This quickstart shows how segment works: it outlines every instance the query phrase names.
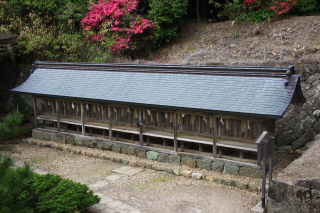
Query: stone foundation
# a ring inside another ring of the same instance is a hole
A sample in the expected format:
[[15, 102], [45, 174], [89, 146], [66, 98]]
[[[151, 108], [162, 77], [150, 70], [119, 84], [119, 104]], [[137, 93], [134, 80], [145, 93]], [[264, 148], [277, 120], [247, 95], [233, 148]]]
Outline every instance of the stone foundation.
[[211, 170], [225, 174], [237, 175], [241, 175], [246, 177], [257, 178], [262, 178], [262, 170], [255, 169], [246, 167], [240, 167], [235, 165], [218, 162], [192, 158], [188, 157], [183, 157], [176, 155], [169, 154], [152, 151], [150, 151], [140, 148], [108, 142], [103, 141], [99, 141], [99, 139], [88, 139], [81, 136], [75, 136], [67, 135], [62, 133], [50, 132], [44, 131], [46, 130], [33, 129], [32, 133], [32, 137], [36, 139], [51, 141], [57, 142], [63, 144], [69, 144], [99, 149], [104, 150], [112, 151], [118, 153], [126, 154], [155, 161], [174, 164], [183, 165], [187, 166], [191, 168], [199, 168], [207, 170]]
[[290, 184], [275, 180], [272, 181], [269, 194], [269, 197], [266, 204], [266, 208], [268, 213], [279, 213], [286, 212], [295, 213], [299, 213], [320, 212], [320, 178], [315, 178], [311, 179], [299, 179], [294, 182], [294, 184]]

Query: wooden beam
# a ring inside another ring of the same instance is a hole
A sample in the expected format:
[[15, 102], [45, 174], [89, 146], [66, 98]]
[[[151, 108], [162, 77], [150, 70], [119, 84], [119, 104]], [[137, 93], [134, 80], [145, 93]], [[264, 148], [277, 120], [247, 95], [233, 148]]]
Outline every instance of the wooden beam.
[[178, 144], [177, 137], [177, 114], [175, 111], [173, 114], [173, 120], [174, 136], [174, 152], [177, 153]]
[[37, 106], [36, 99], [37, 98], [33, 97], [33, 101], [34, 113], [34, 118], [35, 128], [38, 128], [38, 123], [37, 116], [38, 112], [37, 111]]
[[216, 116], [214, 116], [212, 120], [213, 120], [213, 132], [212, 130], [213, 136], [213, 158], [217, 158], [217, 144], [216, 146], [217, 140], [217, 127]]
[[85, 136], [85, 132], [84, 117], [84, 106], [83, 102], [80, 103], [81, 107], [81, 121], [82, 131], [82, 135]]
[[[60, 101], [56, 100], [56, 108], [57, 122], [57, 129], [59, 133], [61, 131], [60, 120], [59, 106], [59, 102]], [[53, 106], [52, 106], [53, 108], [55, 107]]]

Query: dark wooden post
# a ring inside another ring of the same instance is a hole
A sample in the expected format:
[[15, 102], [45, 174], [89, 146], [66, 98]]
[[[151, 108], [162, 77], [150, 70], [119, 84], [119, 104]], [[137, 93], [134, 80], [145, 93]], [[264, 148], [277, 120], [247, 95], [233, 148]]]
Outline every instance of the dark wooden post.
[[272, 178], [272, 172], [274, 153], [274, 137], [270, 137], [269, 142], [269, 184], [268, 182], [269, 188], [269, 192], [270, 190]]
[[213, 132], [212, 130], [213, 138], [213, 158], [217, 158], [217, 144], [216, 146], [217, 140], [217, 127], [216, 116], [214, 116], [212, 120], [213, 120]]
[[34, 118], [35, 128], [38, 128], [37, 111], [37, 106], [36, 99], [37, 98], [33, 97], [33, 101], [34, 113]]
[[[57, 131], [60, 132], [61, 130], [60, 121], [59, 106], [59, 102], [60, 101], [56, 100], [56, 107], [57, 121]], [[55, 107], [53, 106], [52, 106], [53, 108]]]
[[81, 119], [82, 131], [82, 135], [85, 136], [85, 132], [84, 119], [84, 103], [82, 102], [80, 103], [81, 107]]
[[262, 177], [262, 189], [261, 206], [263, 208], [265, 208], [265, 193], [266, 177], [266, 164], [267, 148], [267, 141], [262, 141], [263, 151], [263, 163], [262, 167], [263, 172]]
[[167, 142], [166, 138], [163, 138], [163, 146], [166, 146], [167, 145], [166, 141]]
[[106, 131], [107, 130], [103, 129], [103, 136], [106, 136]]
[[177, 151], [178, 144], [177, 141], [177, 114], [175, 111], [174, 113], [173, 123], [174, 127], [173, 125], [174, 129], [174, 152], [176, 155]]
[[112, 118], [111, 109], [109, 105], [108, 107], [108, 116], [109, 130], [109, 141], [112, 142], [113, 140], [112, 125]]
[[[139, 132], [139, 136], [140, 146], [143, 146], [143, 125], [140, 125]], [[139, 122], [143, 123], [142, 122], [142, 109], [139, 109], [138, 114], [139, 112], [138, 116], [139, 118]]]

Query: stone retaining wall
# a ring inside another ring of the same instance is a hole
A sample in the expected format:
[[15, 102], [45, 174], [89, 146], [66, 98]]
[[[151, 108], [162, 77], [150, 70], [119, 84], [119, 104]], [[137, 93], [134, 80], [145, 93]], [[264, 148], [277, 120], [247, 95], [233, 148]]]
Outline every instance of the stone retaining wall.
[[266, 208], [268, 213], [281, 213], [286, 212], [295, 213], [299, 213], [320, 212], [320, 178], [315, 178], [311, 179], [298, 179], [292, 184], [281, 182], [277, 180], [272, 180], [271, 186], [270, 188], [269, 197], [266, 204]]
[[33, 138], [42, 140], [51, 141], [57, 142], [63, 144], [67, 144], [87, 147], [94, 148], [102, 150], [112, 151], [118, 153], [126, 154], [138, 157], [165, 163], [169, 163], [174, 164], [183, 165], [187, 166], [191, 168], [198, 168], [220, 172], [224, 174], [239, 175], [247, 177], [258, 178], [262, 178], [262, 170], [255, 169], [246, 167], [240, 167], [236, 165], [219, 162], [214, 162], [207, 160], [198, 159], [163, 153], [152, 151], [148, 151], [144, 149], [131, 146], [123, 145], [115, 143], [107, 142], [101, 140], [95, 139], [88, 139], [79, 135], [75, 137], [70, 135], [67, 135], [62, 133], [48, 132], [44, 130], [34, 129], [33, 128], [32, 135]]
[[287, 110], [282, 119], [276, 121], [276, 127], [275, 132], [277, 137], [276, 142], [277, 148], [282, 151], [292, 152], [294, 150], [299, 149], [303, 152], [306, 148], [306, 144], [314, 139], [317, 134], [319, 134], [316, 138], [320, 137], [320, 92], [320, 64], [301, 64], [299, 65], [295, 65], [296, 74], [299, 74], [301, 77], [301, 82], [302, 92], [307, 99], [306, 103], [302, 104], [299, 106], [290, 105]]

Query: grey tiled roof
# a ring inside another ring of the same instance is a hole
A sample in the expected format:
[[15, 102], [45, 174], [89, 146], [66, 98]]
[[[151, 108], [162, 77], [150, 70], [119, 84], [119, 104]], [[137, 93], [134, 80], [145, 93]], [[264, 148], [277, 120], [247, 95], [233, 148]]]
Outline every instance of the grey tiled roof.
[[11, 91], [42, 95], [74, 98], [96, 100], [103, 100], [107, 102], [115, 102], [154, 106], [157, 107], [169, 107], [192, 110], [200, 110], [219, 113], [225, 113], [274, 118], [279, 118], [284, 112], [290, 103], [298, 81], [298, 76], [292, 76], [288, 86], [284, 85], [285, 78], [230, 76], [181, 74], [125, 72], [107, 71], [77, 70], [55, 69], [36, 69], [34, 73], [29, 77], [27, 81]]

